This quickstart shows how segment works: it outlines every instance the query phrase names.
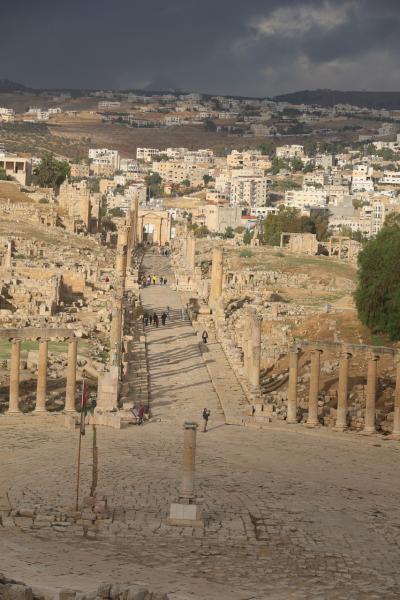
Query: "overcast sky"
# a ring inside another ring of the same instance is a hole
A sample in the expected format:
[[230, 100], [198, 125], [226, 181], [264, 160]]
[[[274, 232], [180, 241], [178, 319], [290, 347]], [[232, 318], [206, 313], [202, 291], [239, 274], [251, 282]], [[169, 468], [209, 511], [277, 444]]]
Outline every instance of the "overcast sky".
[[174, 88], [215, 93], [267, 96], [302, 89], [327, 88], [349, 90], [400, 90], [400, 0], [125, 0], [20, 0], [16, 3], [0, 0], [0, 78], [6, 78], [35, 87], [138, 88], [163, 89]]

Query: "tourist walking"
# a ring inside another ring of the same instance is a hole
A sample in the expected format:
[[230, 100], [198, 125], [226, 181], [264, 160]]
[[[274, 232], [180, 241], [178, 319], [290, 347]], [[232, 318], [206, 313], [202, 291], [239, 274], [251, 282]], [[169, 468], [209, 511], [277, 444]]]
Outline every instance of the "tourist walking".
[[149, 324], [152, 325], [153, 319], [153, 317], [150, 313], [149, 318]]
[[161, 316], [162, 325], [165, 326], [167, 317], [167, 313], [165, 312], [163, 312]]
[[182, 306], [181, 311], [181, 320], [184, 321], [185, 317], [185, 310]]
[[170, 316], [170, 308], [168, 305], [166, 308], [166, 312], [169, 319]]
[[166, 284], [167, 286], [167, 278], [164, 278], [163, 282], [165, 286]]
[[153, 315], [153, 320], [155, 327], [157, 327], [158, 329], [159, 323], [158, 315], [155, 312]]
[[144, 315], [144, 325], [147, 326], [149, 321], [149, 316], [146, 312]]
[[138, 412], [138, 424], [141, 425], [142, 425], [144, 420], [144, 416], [145, 410], [143, 405], [141, 405]]
[[202, 334], [202, 339], [205, 344], [207, 344], [208, 338], [208, 333], [205, 329]]
[[207, 430], [208, 420], [210, 416], [210, 410], [204, 407], [202, 415], [203, 421], [203, 432], [206, 432]]

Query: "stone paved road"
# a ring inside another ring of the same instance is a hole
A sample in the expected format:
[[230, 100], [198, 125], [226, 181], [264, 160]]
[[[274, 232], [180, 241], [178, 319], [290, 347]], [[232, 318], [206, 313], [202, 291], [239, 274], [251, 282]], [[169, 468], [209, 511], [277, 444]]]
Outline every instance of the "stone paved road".
[[[173, 290], [156, 285], [144, 291], [143, 300], [147, 307], [159, 310], [169, 304], [174, 318], [165, 328], [153, 329], [148, 333], [153, 409], [160, 421], [120, 431], [98, 428], [99, 460], [99, 491], [106, 494], [115, 512], [111, 538], [83, 539], [73, 529], [61, 534], [49, 528], [33, 531], [0, 528], [0, 570], [10, 575], [50, 588], [63, 585], [84, 590], [94, 589], [99, 581], [142, 581], [154, 589], [186, 593], [197, 600], [327, 599], [332, 600], [397, 599], [399, 595], [400, 532], [399, 483], [400, 444], [376, 438], [286, 426], [260, 431], [225, 425], [216, 395], [201, 358], [191, 325], [180, 320], [180, 300]], [[73, 501], [76, 434], [62, 428], [56, 417], [26, 417], [20, 420], [0, 419], [0, 502], [16, 506], [63, 506]], [[197, 463], [198, 492], [209, 521], [206, 531], [170, 528], [164, 524], [170, 500], [176, 497], [182, 454], [182, 421], [197, 418], [205, 402], [213, 410], [210, 432], [199, 433]], [[89, 429], [83, 445], [82, 493], [90, 486], [92, 434]], [[158, 264], [148, 267], [158, 272]]]

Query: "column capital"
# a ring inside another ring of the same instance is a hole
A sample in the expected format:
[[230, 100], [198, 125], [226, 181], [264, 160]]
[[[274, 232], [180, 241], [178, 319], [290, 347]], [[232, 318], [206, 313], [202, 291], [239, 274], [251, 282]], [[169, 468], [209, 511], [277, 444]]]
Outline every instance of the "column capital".
[[292, 345], [294, 346], [289, 347], [289, 353], [292, 353], [299, 354], [301, 350], [302, 349], [298, 346]]
[[353, 355], [348, 348], [345, 347], [341, 348], [339, 355], [341, 359], [342, 358], [350, 359]]
[[184, 429], [186, 430], [190, 429], [192, 430], [196, 430], [198, 427], [198, 423], [194, 422], [185, 422], [183, 426]]
[[368, 354], [368, 360], [373, 361], [378, 361], [380, 360], [380, 356], [379, 354], [372, 351], [371, 350]]

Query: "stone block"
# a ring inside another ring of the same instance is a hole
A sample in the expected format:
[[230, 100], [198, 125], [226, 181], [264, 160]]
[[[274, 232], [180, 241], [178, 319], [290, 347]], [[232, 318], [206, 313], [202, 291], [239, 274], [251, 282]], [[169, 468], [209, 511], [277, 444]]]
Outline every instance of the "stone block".
[[64, 417], [64, 427], [70, 430], [74, 430], [78, 428], [79, 426], [79, 415], [67, 414]]
[[76, 592], [72, 590], [66, 589], [59, 591], [59, 593], [58, 600], [75, 600], [76, 598]]
[[199, 506], [195, 504], [191, 504], [171, 503], [170, 508], [170, 515], [168, 520], [168, 524], [173, 525], [182, 526], [203, 527], [204, 523], [201, 517], [201, 511]]
[[0, 584], [0, 598], [3, 600], [33, 600], [33, 593], [31, 589], [21, 584], [15, 584], [10, 583], [3, 585]]
[[103, 584], [99, 586], [97, 590], [97, 596], [100, 598], [104, 599], [108, 599], [110, 595], [111, 585], [112, 584]]
[[33, 518], [19, 516], [15, 516], [17, 517], [14, 517], [14, 522], [17, 527], [30, 527], [33, 523]]
[[127, 591], [127, 593], [126, 600], [148, 600], [146, 599], [150, 597], [149, 596], [148, 590], [138, 585], [130, 585]]

